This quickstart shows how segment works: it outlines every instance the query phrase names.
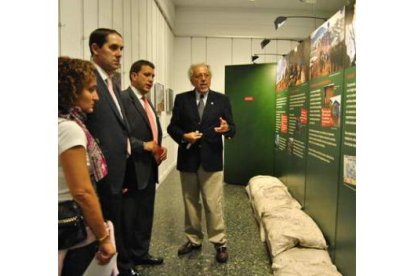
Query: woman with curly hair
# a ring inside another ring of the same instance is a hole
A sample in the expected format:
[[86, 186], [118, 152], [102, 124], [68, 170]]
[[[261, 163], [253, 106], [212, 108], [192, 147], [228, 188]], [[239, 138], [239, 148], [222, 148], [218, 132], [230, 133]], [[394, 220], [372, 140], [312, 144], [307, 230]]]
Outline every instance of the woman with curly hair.
[[94, 72], [94, 67], [90, 62], [78, 59], [73, 59], [66, 57], [59, 57], [58, 62], [58, 131], [58, 151], [59, 157], [58, 176], [58, 198], [59, 202], [74, 200], [80, 208], [86, 224], [87, 239], [69, 248], [59, 251], [59, 275], [82, 275], [95, 255], [99, 264], [107, 264], [116, 252], [115, 245], [113, 241], [113, 225], [109, 222], [105, 223], [99, 202], [92, 181], [98, 181], [106, 176], [107, 172], [106, 161], [99, 147], [85, 126], [86, 114], [93, 112], [94, 103], [98, 100], [96, 78]]

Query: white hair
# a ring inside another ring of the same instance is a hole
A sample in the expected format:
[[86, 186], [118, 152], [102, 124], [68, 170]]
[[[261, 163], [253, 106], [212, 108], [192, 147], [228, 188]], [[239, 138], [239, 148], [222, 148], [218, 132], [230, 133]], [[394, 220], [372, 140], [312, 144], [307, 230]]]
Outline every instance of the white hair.
[[194, 73], [194, 69], [197, 67], [205, 67], [207, 68], [210, 75], [211, 76], [212, 76], [211, 69], [210, 70], [210, 65], [209, 65], [205, 63], [199, 63], [195, 64], [192, 64], [189, 69], [188, 72], [188, 76], [191, 82], [191, 79]]

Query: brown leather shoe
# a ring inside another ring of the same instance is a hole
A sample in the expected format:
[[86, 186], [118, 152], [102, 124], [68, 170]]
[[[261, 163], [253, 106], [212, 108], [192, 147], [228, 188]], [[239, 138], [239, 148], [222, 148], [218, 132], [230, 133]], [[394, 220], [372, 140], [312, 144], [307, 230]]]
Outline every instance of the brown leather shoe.
[[220, 263], [226, 263], [228, 259], [228, 255], [227, 248], [225, 246], [221, 246], [216, 248], [216, 260]]
[[188, 241], [178, 249], [178, 255], [182, 255], [187, 254], [193, 251], [193, 250], [197, 250], [201, 249], [201, 243], [200, 245], [194, 244], [189, 241]]

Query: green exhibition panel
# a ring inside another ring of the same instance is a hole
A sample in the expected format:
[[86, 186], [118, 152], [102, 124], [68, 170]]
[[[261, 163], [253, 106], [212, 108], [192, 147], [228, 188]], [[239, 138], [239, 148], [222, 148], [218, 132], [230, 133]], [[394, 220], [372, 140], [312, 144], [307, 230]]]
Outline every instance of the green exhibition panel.
[[338, 183], [339, 166], [340, 162], [340, 145], [341, 131], [340, 110], [341, 96], [343, 89], [343, 71], [331, 74], [329, 77], [323, 77], [310, 81], [310, 87], [309, 122], [306, 185], [305, 210], [317, 223], [325, 235], [331, 250], [335, 247], [335, 234], [337, 203]]
[[343, 123], [341, 155], [341, 167], [340, 171], [337, 220], [337, 227], [335, 257], [335, 262], [340, 270], [346, 275], [355, 275], [356, 263], [355, 257], [356, 247], [356, 84], [355, 75], [356, 67], [345, 69], [343, 104], [344, 109], [343, 114]]
[[346, 67], [344, 75], [343, 108], [342, 119], [343, 117], [341, 156], [341, 167], [339, 177], [339, 185], [338, 204], [335, 261], [338, 268], [343, 274], [352, 276], [356, 275], [356, 176], [356, 65], [355, 37], [354, 28], [354, 4], [346, 6], [345, 23], [345, 40], [346, 48], [345, 63]]
[[305, 196], [306, 155], [308, 140], [307, 142], [308, 124], [308, 98], [309, 86], [308, 82], [289, 88], [288, 115], [289, 124], [288, 125], [288, 140], [287, 157], [286, 161], [287, 165], [287, 170], [286, 184], [288, 187], [290, 192], [295, 199], [299, 201], [302, 206], [304, 206]]
[[275, 114], [276, 116], [275, 120], [276, 124], [275, 143], [275, 152], [274, 175], [279, 178], [282, 182], [286, 184], [287, 180], [286, 178], [287, 174], [287, 167], [288, 147], [292, 148], [294, 146], [292, 144], [288, 144], [288, 137], [289, 139], [288, 130], [288, 89], [284, 89], [284, 90], [276, 92], [276, 110]]
[[355, 218], [356, 210], [356, 192], [344, 185], [340, 185], [339, 189], [338, 210], [338, 219], [335, 254], [335, 263], [339, 271], [340, 271], [345, 275], [354, 276], [356, 272], [356, 216]]
[[233, 115], [237, 130], [236, 136], [233, 139], [225, 141], [224, 160], [224, 182], [231, 184], [246, 185], [251, 177], [258, 175], [273, 175], [274, 159], [273, 145], [274, 137], [274, 108], [275, 104], [274, 81], [276, 66], [275, 64], [253, 64], [249, 65], [234, 65], [225, 67], [225, 94], [229, 97], [232, 107]]
[[307, 138], [308, 131], [309, 101], [309, 65], [310, 39], [308, 38], [298, 45], [295, 49], [291, 51], [288, 57], [288, 73], [289, 77], [288, 100], [288, 135], [286, 163], [286, 172], [285, 183], [293, 197], [300, 202], [303, 207], [305, 203], [305, 193], [306, 155], [308, 143]]
[[338, 203], [338, 194], [340, 163], [342, 124], [341, 114], [343, 107], [342, 99], [344, 80], [344, 58], [345, 48], [344, 35], [345, 9], [343, 8], [311, 34], [311, 39], [309, 97], [309, 114], [308, 145], [306, 171], [305, 211], [315, 220], [327, 240], [331, 257], [334, 259], [336, 243], [336, 230]]

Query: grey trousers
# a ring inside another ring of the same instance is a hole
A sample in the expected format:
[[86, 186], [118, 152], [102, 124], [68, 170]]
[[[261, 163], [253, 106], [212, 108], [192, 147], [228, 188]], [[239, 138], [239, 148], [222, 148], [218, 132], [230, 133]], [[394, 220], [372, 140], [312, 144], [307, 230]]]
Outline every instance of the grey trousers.
[[[206, 172], [201, 166], [196, 173], [180, 172], [180, 174], [185, 211], [185, 234], [188, 240], [195, 244], [201, 244], [203, 239], [202, 227], [201, 225], [202, 207], [204, 206], [207, 230], [209, 241], [217, 246], [226, 244], [227, 240], [226, 239], [224, 218], [223, 205], [223, 172]], [[203, 206], [201, 203], [202, 199]]]

